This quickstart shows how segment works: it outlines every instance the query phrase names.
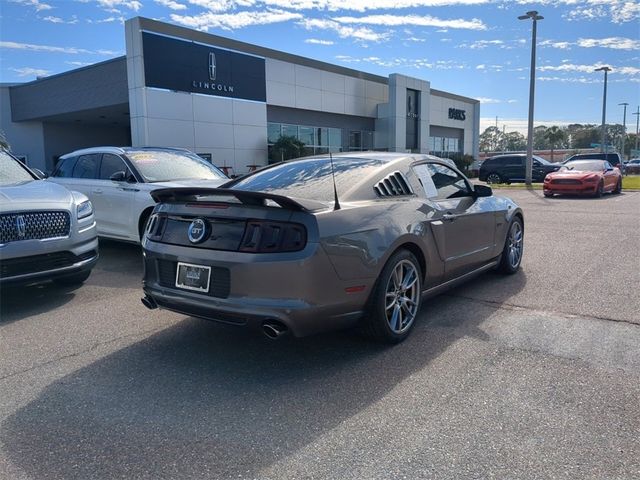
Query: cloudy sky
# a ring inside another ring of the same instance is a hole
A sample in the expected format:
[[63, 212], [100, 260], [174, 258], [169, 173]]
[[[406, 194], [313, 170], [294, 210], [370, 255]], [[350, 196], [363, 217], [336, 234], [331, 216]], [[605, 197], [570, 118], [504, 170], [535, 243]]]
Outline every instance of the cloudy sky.
[[528, 105], [531, 22], [516, 19], [529, 10], [537, 10], [546, 18], [538, 23], [538, 42], [535, 122], [544, 124], [601, 123], [603, 74], [593, 70], [604, 65], [610, 66], [606, 121], [622, 123], [622, 102], [628, 102], [627, 124], [636, 122], [630, 114], [640, 103], [640, 2], [624, 0], [406, 0], [0, 0], [0, 82], [27, 82], [38, 76], [55, 74], [125, 54], [123, 21], [134, 16], [142, 16], [172, 23], [385, 76], [395, 72], [429, 80], [432, 87], [479, 99], [482, 103], [482, 127], [495, 123], [497, 115], [499, 128], [525, 130]]

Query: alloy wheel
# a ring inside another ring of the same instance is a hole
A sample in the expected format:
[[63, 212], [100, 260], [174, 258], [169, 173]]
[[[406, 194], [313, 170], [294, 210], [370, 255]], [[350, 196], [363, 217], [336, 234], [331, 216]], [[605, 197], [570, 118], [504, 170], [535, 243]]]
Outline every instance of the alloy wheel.
[[497, 184], [501, 183], [501, 179], [502, 180], [499, 174], [495, 173], [492, 173], [487, 176], [487, 183], [496, 184]]
[[508, 239], [508, 260], [511, 268], [516, 269], [519, 265], [522, 257], [523, 245], [523, 231], [520, 222], [514, 221], [511, 226]]
[[419, 288], [420, 283], [418, 270], [414, 264], [407, 260], [401, 260], [394, 267], [386, 286], [385, 305], [385, 317], [390, 328], [395, 334], [401, 334], [410, 328], [414, 321], [418, 310], [420, 293]]

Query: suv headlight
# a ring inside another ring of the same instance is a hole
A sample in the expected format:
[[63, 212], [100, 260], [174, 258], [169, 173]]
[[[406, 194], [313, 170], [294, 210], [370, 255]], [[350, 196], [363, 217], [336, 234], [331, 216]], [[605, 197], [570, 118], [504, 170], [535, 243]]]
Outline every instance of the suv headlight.
[[82, 219], [89, 216], [93, 214], [93, 208], [91, 202], [88, 200], [79, 204], [77, 208], [77, 217], [78, 219]]

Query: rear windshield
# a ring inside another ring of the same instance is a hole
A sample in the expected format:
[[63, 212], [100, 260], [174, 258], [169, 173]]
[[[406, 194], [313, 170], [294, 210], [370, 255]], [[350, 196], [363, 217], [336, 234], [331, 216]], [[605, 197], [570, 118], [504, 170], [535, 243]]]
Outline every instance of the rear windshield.
[[0, 151], [0, 185], [5, 185], [31, 181], [35, 178], [19, 163], [20, 162], [4, 151]]
[[[334, 201], [334, 194], [330, 158], [314, 158], [282, 163], [231, 183], [229, 188], [242, 190], [268, 192], [280, 195], [324, 201]], [[368, 158], [351, 158], [341, 157], [333, 160], [336, 187], [339, 196], [361, 180], [365, 170], [384, 165], [387, 161]]]
[[155, 150], [131, 150], [126, 152], [127, 157], [131, 160], [140, 174], [142, 175], [146, 182], [158, 182], [191, 179], [226, 179], [227, 177], [215, 167], [196, 155], [188, 152]]

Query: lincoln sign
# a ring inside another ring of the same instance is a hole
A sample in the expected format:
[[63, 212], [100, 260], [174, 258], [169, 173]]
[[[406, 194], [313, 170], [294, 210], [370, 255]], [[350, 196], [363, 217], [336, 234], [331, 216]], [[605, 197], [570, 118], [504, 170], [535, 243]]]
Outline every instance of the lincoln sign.
[[265, 102], [266, 98], [265, 59], [200, 44], [142, 32], [144, 59], [145, 85], [149, 87]]

